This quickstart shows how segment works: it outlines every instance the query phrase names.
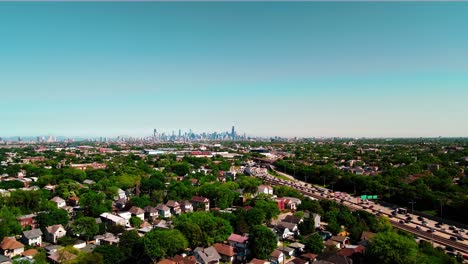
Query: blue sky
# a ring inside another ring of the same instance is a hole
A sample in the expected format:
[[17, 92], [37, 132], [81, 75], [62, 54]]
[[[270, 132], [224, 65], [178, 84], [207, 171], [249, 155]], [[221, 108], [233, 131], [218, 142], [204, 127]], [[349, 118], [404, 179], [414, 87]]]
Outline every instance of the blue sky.
[[163, 130], [226, 131], [234, 124], [239, 131], [262, 136], [370, 136], [374, 137], [453, 136], [468, 136], [468, 3], [340, 3], [306, 2], [284, 3], [121, 3], [0, 3], [0, 136], [50, 135], [83, 136], [150, 135], [153, 128]]

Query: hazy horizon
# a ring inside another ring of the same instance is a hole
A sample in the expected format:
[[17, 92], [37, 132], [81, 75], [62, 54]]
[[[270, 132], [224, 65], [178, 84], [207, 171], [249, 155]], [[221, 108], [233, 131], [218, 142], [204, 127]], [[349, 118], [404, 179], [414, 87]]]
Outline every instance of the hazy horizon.
[[305, 2], [280, 3], [216, 2], [194, 3], [129, 2], [101, 3], [80, 2], [70, 3], [0, 2], [0, 26], [1, 45], [0, 54], [0, 137], [39, 135], [70, 136], [150, 136], [154, 128], [166, 132], [191, 129], [195, 132], [229, 131], [233, 124], [239, 132], [254, 136], [313, 137], [468, 137], [468, 3], [460, 2], [445, 3]]

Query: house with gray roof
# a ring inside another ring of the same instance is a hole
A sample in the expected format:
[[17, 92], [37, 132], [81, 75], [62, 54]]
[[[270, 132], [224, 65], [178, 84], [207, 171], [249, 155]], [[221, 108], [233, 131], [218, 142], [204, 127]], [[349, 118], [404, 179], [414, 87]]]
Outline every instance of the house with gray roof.
[[41, 246], [42, 242], [42, 236], [43, 234], [41, 230], [39, 229], [31, 229], [33, 230], [24, 231], [21, 240], [24, 244], [26, 244], [30, 246]]
[[205, 248], [199, 247], [195, 248], [194, 253], [194, 255], [198, 262], [202, 264], [218, 264], [221, 257], [214, 247], [212, 246]]

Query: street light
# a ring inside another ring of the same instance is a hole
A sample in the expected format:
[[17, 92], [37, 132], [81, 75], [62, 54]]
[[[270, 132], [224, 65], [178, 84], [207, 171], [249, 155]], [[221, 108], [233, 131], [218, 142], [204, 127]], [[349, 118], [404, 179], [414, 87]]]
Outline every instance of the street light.
[[411, 211], [412, 215], [414, 211], [414, 205], [416, 202], [415, 203], [413, 199], [411, 202], [408, 202], [411, 204], [412, 208], [412, 213]]

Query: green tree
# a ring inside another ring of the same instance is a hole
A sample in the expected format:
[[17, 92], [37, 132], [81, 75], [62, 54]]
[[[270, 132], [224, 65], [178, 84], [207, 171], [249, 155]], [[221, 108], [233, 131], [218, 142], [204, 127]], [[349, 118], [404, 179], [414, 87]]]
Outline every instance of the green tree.
[[90, 217], [82, 217], [77, 219], [72, 223], [70, 228], [73, 233], [78, 236], [80, 236], [88, 240], [99, 232], [99, 227], [94, 218]]
[[154, 229], [145, 235], [143, 240], [145, 251], [153, 260], [159, 260], [167, 256], [172, 256], [177, 253], [182, 251], [188, 247], [188, 243], [186, 238], [184, 236], [180, 231], [175, 229], [169, 230], [164, 230]]
[[135, 230], [130, 230], [132, 231], [124, 232], [120, 238], [119, 245], [119, 249], [122, 253], [124, 257], [122, 263], [135, 264], [144, 264], [152, 262], [149, 257], [146, 253], [144, 244], [142, 239]]
[[14, 208], [8, 208], [10, 207], [3, 206], [0, 210], [0, 218], [1, 222], [0, 227], [0, 237], [11, 236], [20, 234], [22, 229], [21, 226], [16, 218], [17, 216], [18, 215], [14, 212], [18, 210], [11, 210]]
[[315, 254], [319, 254], [323, 251], [324, 247], [323, 240], [321, 236], [319, 234], [315, 233], [313, 234], [311, 234], [305, 241], [305, 249], [310, 252]]
[[54, 209], [51, 209], [47, 212], [42, 212], [37, 215], [36, 220], [39, 226], [43, 229], [49, 226], [57, 224], [62, 224], [60, 225], [66, 226], [68, 223], [69, 219], [68, 212], [62, 209], [52, 208]]
[[80, 202], [81, 206], [84, 210], [85, 214], [92, 217], [98, 217], [101, 213], [108, 212], [110, 211], [112, 206], [112, 202], [108, 200], [106, 200], [105, 194], [101, 193], [97, 193], [93, 191], [88, 191], [81, 196]]
[[249, 240], [248, 247], [251, 253], [252, 257], [263, 259], [268, 259], [271, 253], [273, 252], [277, 245], [277, 238], [275, 234], [271, 230], [266, 227], [261, 225], [258, 225], [251, 228], [249, 236]]
[[117, 246], [111, 245], [102, 245], [95, 248], [94, 253], [97, 253], [102, 255], [104, 260], [104, 264], [117, 264], [121, 263], [124, 256]]
[[[175, 228], [183, 227], [189, 223], [197, 225], [203, 233], [204, 241], [205, 246], [209, 245], [226, 240], [233, 231], [233, 229], [229, 221], [219, 217], [215, 216], [210, 212], [199, 211], [201, 212], [196, 212], [183, 214], [177, 217], [174, 221]], [[183, 228], [180, 230], [184, 231], [184, 236], [190, 237], [191, 235], [186, 231], [192, 229]], [[201, 236], [197, 236], [197, 240], [198, 238]]]
[[403, 264], [418, 263], [417, 259], [418, 251], [418, 246], [415, 241], [409, 238], [399, 235], [394, 232], [383, 232], [377, 234], [371, 241], [366, 253], [369, 257], [369, 258], [373, 263], [392, 264]]
[[139, 229], [141, 225], [143, 222], [144, 221], [139, 218], [140, 217], [132, 216], [129, 221], [132, 227], [137, 228], [135, 229]]

